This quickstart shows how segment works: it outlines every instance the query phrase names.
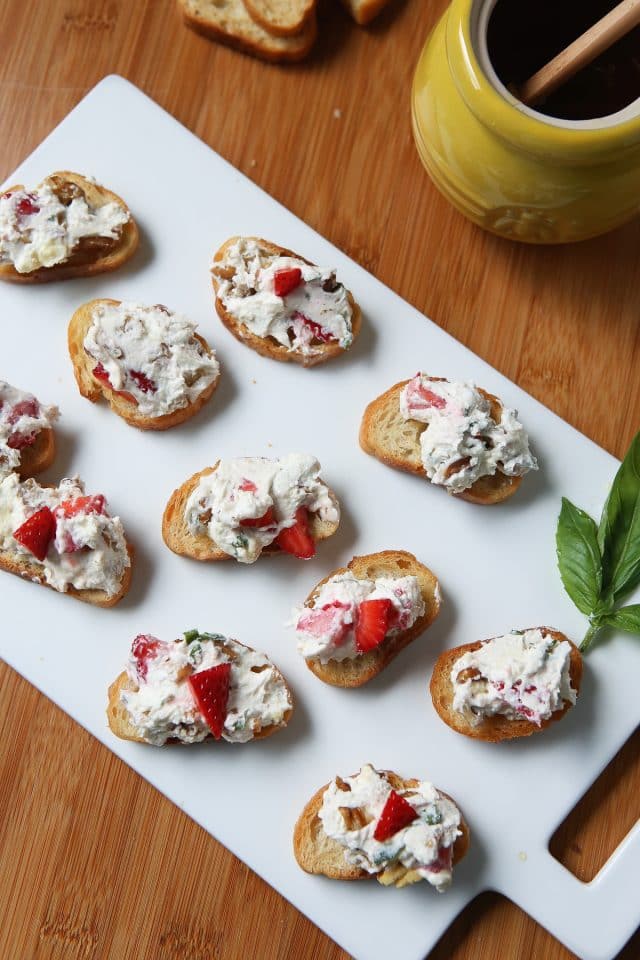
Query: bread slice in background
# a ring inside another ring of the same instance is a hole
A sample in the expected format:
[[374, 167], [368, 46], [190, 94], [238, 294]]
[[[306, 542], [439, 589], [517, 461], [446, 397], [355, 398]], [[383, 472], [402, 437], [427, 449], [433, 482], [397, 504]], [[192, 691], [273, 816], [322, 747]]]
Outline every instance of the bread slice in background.
[[368, 682], [376, 676], [409, 644], [427, 629], [439, 614], [440, 596], [438, 581], [434, 574], [407, 551], [388, 550], [373, 554], [353, 558], [346, 567], [335, 570], [322, 580], [307, 597], [305, 604], [310, 607], [324, 584], [336, 575], [348, 573], [361, 580], [383, 577], [397, 578], [414, 575], [418, 580], [426, 611], [409, 629], [384, 639], [378, 647], [355, 657], [338, 661], [333, 659], [324, 664], [319, 657], [305, 658], [308, 667], [318, 678], [331, 685], [347, 688], [358, 687]]
[[342, 0], [343, 4], [354, 20], [360, 25], [366, 25], [372, 21], [388, 4], [390, 0]]
[[317, 0], [244, 0], [247, 11], [257, 24], [274, 36], [287, 36], [300, 34], [309, 18], [315, 15], [316, 4]]
[[[454, 688], [451, 678], [451, 672], [457, 660], [466, 653], [478, 650], [482, 646], [483, 640], [458, 646], [443, 652], [436, 661], [430, 683], [430, 691], [434, 707], [443, 721], [455, 731], [469, 737], [490, 742], [496, 742], [529, 736], [542, 730], [562, 718], [572, 705], [571, 701], [565, 701], [564, 706], [556, 711], [539, 725], [525, 718], [513, 720], [497, 715], [485, 718], [475, 726], [469, 722], [462, 713], [453, 709]], [[571, 645], [570, 660], [570, 673], [571, 685], [578, 693], [580, 688], [583, 666], [582, 656], [577, 646], [562, 633], [549, 627], [530, 628], [538, 629], [546, 636], [550, 636], [559, 642], [566, 641]]]
[[317, 27], [315, 12], [308, 17], [299, 33], [286, 36], [277, 36], [258, 24], [249, 14], [242, 0], [178, 0], [186, 26], [208, 38], [218, 41], [267, 61], [284, 62], [301, 60], [309, 53], [316, 39]]
[[[418, 421], [403, 418], [400, 408], [400, 399], [403, 388], [411, 381], [406, 380], [396, 384], [369, 404], [365, 411], [360, 428], [359, 441], [363, 450], [391, 467], [428, 478], [421, 459], [420, 437], [428, 425]], [[466, 491], [449, 495], [480, 505], [489, 505], [501, 502], [512, 496], [520, 485], [522, 478], [508, 476], [498, 470], [494, 475], [481, 477]], [[503, 406], [499, 399], [480, 388], [476, 388], [491, 404], [491, 416], [495, 422], [500, 422]]]

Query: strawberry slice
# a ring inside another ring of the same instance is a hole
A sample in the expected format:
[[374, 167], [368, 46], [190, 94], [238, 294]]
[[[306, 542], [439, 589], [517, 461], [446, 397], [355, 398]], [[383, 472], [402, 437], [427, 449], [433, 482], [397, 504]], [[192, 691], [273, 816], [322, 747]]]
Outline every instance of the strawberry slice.
[[40, 408], [38, 401], [34, 398], [30, 398], [14, 404], [7, 417], [7, 421], [10, 425], [14, 425], [23, 416], [34, 418], [38, 416]]
[[85, 496], [78, 497], [71, 500], [62, 501], [55, 509], [54, 513], [57, 518], [68, 518], [73, 517], [79, 514], [94, 514], [103, 515], [105, 512], [105, 507], [106, 501], [104, 495], [100, 494], [99, 495]]
[[380, 842], [384, 842], [411, 823], [418, 817], [417, 811], [401, 796], [396, 791], [391, 790], [374, 831], [374, 839]]
[[23, 216], [31, 215], [39, 212], [40, 208], [35, 202], [35, 197], [27, 193], [22, 199], [20, 199], [16, 205], [17, 213]]
[[246, 478], [243, 478], [239, 486], [240, 491], [249, 492], [253, 493], [257, 492], [257, 485], [252, 481]]
[[322, 343], [335, 342], [335, 337], [329, 332], [323, 329], [318, 323], [299, 311], [295, 311], [292, 315], [292, 318], [301, 322], [310, 330], [314, 338]]
[[156, 384], [142, 372], [131, 369], [129, 371], [129, 375], [134, 381], [143, 394], [150, 392], [154, 393], [158, 390]]
[[418, 409], [427, 409], [431, 408], [442, 409], [446, 408], [446, 400], [438, 395], [433, 391], [424, 386], [420, 381], [413, 381], [408, 390], [407, 400], [410, 407]]
[[309, 530], [308, 515], [306, 507], [302, 506], [295, 511], [295, 524], [280, 531], [275, 541], [282, 550], [301, 559], [308, 559], [315, 556], [316, 550], [315, 542]]
[[197, 705], [214, 737], [219, 740], [222, 734], [226, 717], [230, 682], [231, 663], [225, 663], [190, 675], [187, 680]]
[[114, 390], [107, 371], [101, 362], [98, 362], [92, 371], [94, 377], [106, 385], [109, 389], [113, 390], [119, 396], [128, 401], [137, 405], [137, 401], [131, 393], [127, 391]]
[[13, 537], [36, 557], [41, 563], [45, 559], [49, 546], [55, 535], [56, 529], [56, 522], [53, 512], [45, 505], [31, 516], [13, 533]]
[[265, 513], [261, 517], [255, 518], [245, 518], [240, 521], [240, 526], [247, 527], [253, 527], [262, 528], [271, 526], [276, 524], [273, 508], [269, 507]]
[[156, 656], [161, 644], [157, 639], [149, 635], [138, 635], [134, 640], [132, 646], [132, 654], [136, 662], [136, 672], [139, 679], [143, 680], [146, 678], [148, 669], [148, 661]]
[[283, 297], [292, 291], [301, 283], [302, 277], [301, 269], [296, 267], [286, 268], [274, 271], [274, 292], [276, 296]]
[[453, 845], [446, 847], [441, 847], [438, 851], [436, 860], [430, 864], [425, 868], [432, 873], [438, 873], [444, 871], [449, 871], [452, 869], [453, 855]]
[[346, 622], [346, 615], [351, 609], [351, 605], [337, 600], [325, 604], [320, 608], [312, 608], [304, 611], [296, 624], [296, 630], [307, 633], [315, 637], [329, 635], [333, 644], [339, 646], [344, 642], [353, 624]]
[[370, 651], [380, 645], [385, 638], [393, 616], [394, 608], [391, 599], [380, 598], [382, 599], [364, 600], [358, 605], [358, 617], [355, 632], [355, 640], [357, 649], [362, 653]]

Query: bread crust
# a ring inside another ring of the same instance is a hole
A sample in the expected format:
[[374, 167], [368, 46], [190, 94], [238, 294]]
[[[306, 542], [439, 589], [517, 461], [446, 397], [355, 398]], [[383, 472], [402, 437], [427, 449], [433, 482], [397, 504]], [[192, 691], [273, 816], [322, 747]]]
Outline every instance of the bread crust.
[[[195, 416], [214, 393], [220, 380], [220, 375], [198, 395], [195, 401], [172, 412], [156, 417], [152, 417], [139, 414], [137, 405], [117, 395], [117, 393], [93, 375], [92, 370], [95, 361], [84, 350], [84, 339], [91, 325], [93, 309], [100, 304], [116, 306], [122, 302], [108, 298], [99, 298], [81, 305], [74, 313], [68, 326], [68, 347], [78, 388], [82, 396], [94, 403], [104, 398], [113, 411], [130, 425], [146, 431], [163, 431], [179, 425]], [[194, 334], [195, 339], [200, 343], [210, 357], [212, 351], [205, 339], [198, 334]]]
[[426, 612], [408, 629], [394, 636], [387, 637], [378, 647], [355, 658], [341, 661], [331, 660], [324, 665], [318, 657], [306, 659], [307, 667], [320, 679], [330, 685], [346, 688], [359, 687], [373, 679], [407, 646], [425, 631], [437, 617], [440, 607], [439, 583], [435, 575], [409, 552], [397, 550], [386, 550], [374, 554], [355, 557], [344, 567], [333, 571], [317, 584], [306, 599], [305, 606], [310, 607], [324, 584], [334, 576], [345, 573], [351, 573], [358, 579], [374, 579], [381, 576], [398, 577], [413, 575], [418, 578]]
[[[84, 192], [91, 206], [97, 207], [113, 201], [124, 207], [130, 213], [130, 219], [124, 224], [119, 244], [106, 255], [87, 261], [82, 257], [74, 259], [74, 254], [65, 262], [49, 267], [42, 267], [25, 274], [19, 273], [12, 264], [0, 264], [0, 280], [18, 283], [31, 284], [70, 279], [76, 277], [87, 277], [116, 270], [132, 257], [138, 247], [139, 239], [138, 227], [127, 205], [121, 197], [104, 187], [88, 180], [82, 175], [69, 171], [57, 171], [48, 177], [59, 177], [80, 187]], [[20, 184], [6, 188], [3, 193], [24, 189], [24, 185]]]
[[[215, 464], [196, 473], [172, 493], [164, 512], [162, 522], [162, 534], [165, 544], [176, 554], [205, 562], [212, 561], [233, 560], [234, 558], [220, 549], [206, 534], [196, 535], [191, 534], [184, 519], [186, 504], [191, 494], [201, 479], [215, 471], [220, 463], [219, 459]], [[317, 515], [309, 514], [309, 527], [311, 535], [316, 542], [325, 539], [336, 532], [339, 524], [321, 520]], [[281, 554], [285, 552], [274, 542], [263, 549], [262, 554]], [[329, 495], [334, 505], [338, 504], [335, 494], [329, 488]]]
[[342, 0], [343, 4], [353, 18], [356, 23], [362, 26], [369, 24], [388, 4], [390, 0]]
[[[394, 468], [428, 478], [421, 459], [420, 436], [428, 426], [415, 420], [403, 420], [400, 411], [400, 394], [410, 380], [405, 380], [396, 384], [374, 400], [366, 407], [360, 427], [359, 440], [362, 449], [382, 462]], [[494, 475], [481, 477], [468, 489], [460, 493], [452, 493], [449, 495], [480, 505], [490, 505], [502, 502], [512, 496], [520, 485], [522, 477], [510, 477], [498, 470]], [[478, 391], [491, 403], [491, 416], [497, 423], [501, 418], [503, 406], [499, 398], [478, 387]], [[401, 455], [385, 444], [379, 425], [382, 420], [396, 441], [396, 445], [401, 451]], [[445, 378], [430, 378], [441, 381]]]
[[[529, 736], [539, 732], [562, 718], [572, 705], [569, 701], [565, 701], [563, 707], [541, 722], [539, 726], [526, 718], [511, 720], [499, 715], [487, 717], [474, 727], [463, 715], [453, 709], [454, 688], [450, 676], [454, 664], [464, 653], [477, 651], [482, 645], [483, 640], [459, 646], [443, 652], [436, 661], [430, 683], [430, 692], [435, 710], [446, 724], [457, 732], [471, 738], [483, 740], [487, 742], [496, 742]], [[544, 626], [530, 629], [538, 629], [546, 636], [551, 636], [559, 642], [566, 641], [571, 645], [570, 662], [570, 677], [572, 687], [579, 693], [583, 668], [582, 656], [577, 646], [564, 634], [551, 628]]]
[[[228, 249], [242, 238], [235, 236], [228, 239], [215, 253], [212, 268], [212, 279], [215, 296], [215, 308], [222, 322], [235, 338], [248, 346], [262, 356], [283, 362], [292, 362], [308, 368], [323, 363], [349, 352], [336, 343], [321, 344], [314, 348], [314, 354], [305, 354], [298, 350], [291, 350], [279, 343], [272, 337], [262, 338], [253, 333], [243, 324], [238, 322], [230, 315], [217, 295], [219, 284], [215, 271], [217, 263], [223, 260]], [[259, 237], [246, 237], [247, 240], [254, 241], [269, 254], [294, 258], [314, 267], [312, 262], [292, 251]], [[352, 312], [352, 337], [354, 341], [360, 332], [362, 317], [361, 310], [351, 292], [347, 290], [347, 296]]]
[[52, 463], [55, 458], [56, 447], [54, 430], [50, 427], [46, 427], [39, 431], [33, 443], [21, 450], [20, 463], [16, 471], [22, 480], [30, 478], [47, 469]]
[[300, 34], [304, 29], [305, 25], [311, 16], [315, 15], [316, 5], [316, 0], [300, 0], [297, 10], [294, 14], [295, 4], [289, 4], [289, 20], [285, 19], [270, 8], [269, 3], [264, 0], [244, 0], [244, 4], [251, 18], [265, 30], [275, 36], [285, 37]]
[[[324, 793], [328, 787], [328, 782], [316, 792], [304, 808], [295, 825], [293, 839], [294, 854], [299, 865], [306, 873], [323, 875], [331, 879], [344, 880], [362, 880], [373, 879], [380, 874], [370, 873], [346, 861], [343, 847], [325, 834], [319, 815]], [[466, 855], [470, 840], [470, 831], [461, 813], [460, 835], [455, 841], [453, 851], [453, 865], [457, 863]], [[391, 771], [383, 771], [394, 790], [409, 789], [418, 783], [413, 779], [404, 779]], [[448, 795], [440, 791], [441, 795], [451, 799]]]

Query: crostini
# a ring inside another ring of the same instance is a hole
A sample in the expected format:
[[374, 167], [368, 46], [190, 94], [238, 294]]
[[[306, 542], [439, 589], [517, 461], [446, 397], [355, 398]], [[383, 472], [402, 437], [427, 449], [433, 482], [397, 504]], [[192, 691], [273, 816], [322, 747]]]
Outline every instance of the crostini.
[[343, 687], [359, 687], [377, 676], [398, 653], [427, 629], [437, 616], [440, 606], [439, 584], [433, 573], [408, 552], [390, 550], [353, 558], [347, 566], [331, 573], [314, 588], [301, 608], [295, 610], [292, 618], [299, 650], [309, 668], [318, 678], [331, 685]]
[[43, 405], [33, 394], [17, 389], [6, 382], [0, 380], [0, 478], [13, 471], [17, 472], [22, 479], [27, 479], [48, 468], [55, 459], [55, 440], [53, 426], [59, 415], [58, 407]]
[[402, 887], [424, 880], [441, 893], [452, 883], [452, 867], [467, 853], [470, 836], [468, 826], [454, 801], [427, 782], [414, 779], [404, 779], [391, 771], [377, 770], [366, 763], [355, 776], [335, 779], [318, 790], [305, 807], [295, 826], [293, 845], [297, 862], [305, 872], [342, 880], [363, 880], [375, 877], [382, 885]]
[[514, 494], [526, 472], [537, 469], [536, 460], [530, 452], [527, 435], [517, 418], [517, 411], [505, 408], [496, 397], [470, 383], [455, 382], [418, 373], [412, 380], [399, 382], [367, 406], [360, 428], [360, 444], [363, 450], [392, 467], [426, 477], [434, 484], [442, 486], [451, 494], [477, 504], [486, 505], [502, 502]]

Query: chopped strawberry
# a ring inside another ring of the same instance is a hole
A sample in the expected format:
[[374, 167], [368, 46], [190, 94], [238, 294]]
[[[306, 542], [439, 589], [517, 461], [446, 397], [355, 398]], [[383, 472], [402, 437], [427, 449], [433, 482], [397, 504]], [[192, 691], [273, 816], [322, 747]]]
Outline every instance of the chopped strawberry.
[[438, 851], [436, 860], [430, 864], [425, 868], [432, 873], [438, 873], [444, 871], [450, 871], [452, 867], [453, 855], [453, 847], [452, 845], [448, 847], [441, 847]]
[[446, 400], [438, 395], [433, 391], [423, 386], [422, 383], [419, 383], [412, 388], [410, 400], [411, 405], [415, 407], [425, 408], [431, 408], [442, 409], [446, 407]]
[[146, 678], [148, 669], [148, 661], [156, 656], [161, 644], [157, 639], [149, 635], [138, 635], [134, 640], [132, 646], [132, 654], [136, 662], [136, 671], [138, 678], [143, 680]]
[[56, 507], [54, 512], [56, 517], [63, 517], [67, 518], [75, 516], [79, 514], [94, 514], [103, 515], [105, 512], [105, 507], [106, 501], [104, 495], [100, 494], [99, 495], [83, 496], [62, 502]]
[[240, 520], [240, 526], [247, 527], [253, 527], [262, 528], [271, 526], [276, 523], [273, 510], [270, 506], [265, 513], [261, 517], [255, 518], [247, 518]]
[[246, 478], [243, 478], [239, 486], [240, 491], [249, 492], [253, 493], [257, 492], [257, 485], [252, 481]]
[[357, 649], [362, 653], [372, 650], [381, 644], [387, 634], [394, 611], [393, 603], [390, 599], [382, 598], [381, 599], [365, 600], [358, 605], [358, 615], [355, 632], [355, 640]]
[[319, 341], [324, 343], [331, 342], [335, 342], [335, 337], [329, 332], [323, 329], [320, 324], [319, 324], [299, 311], [295, 311], [292, 315], [293, 319], [296, 319], [302, 322], [305, 326], [309, 328], [314, 338]]
[[34, 418], [38, 416], [40, 409], [38, 401], [34, 398], [29, 398], [15, 404], [10, 411], [7, 417], [7, 421], [10, 425], [14, 425], [23, 416]]
[[374, 831], [374, 839], [380, 842], [384, 842], [411, 823], [418, 817], [417, 811], [401, 796], [396, 791], [391, 790]]
[[346, 615], [351, 609], [351, 605], [337, 600], [325, 604], [320, 608], [306, 609], [297, 622], [296, 629], [316, 637], [320, 637], [328, 634], [333, 644], [337, 646], [343, 643], [352, 626], [351, 622], [346, 622]]
[[7, 441], [7, 446], [12, 449], [21, 450], [33, 444], [37, 437], [37, 433], [23, 434], [19, 432], [14, 432], [9, 437]]
[[140, 390], [144, 393], [150, 392], [154, 393], [158, 390], [156, 384], [142, 372], [131, 369], [129, 372], [130, 377], [132, 378]]
[[230, 682], [231, 663], [225, 663], [190, 675], [187, 679], [197, 705], [214, 737], [219, 740], [222, 734], [226, 717]]
[[17, 213], [23, 216], [31, 215], [39, 212], [40, 208], [35, 202], [35, 197], [29, 194], [28, 194], [17, 202], [16, 207]]
[[13, 537], [39, 560], [44, 561], [50, 544], [55, 535], [56, 527], [56, 520], [49, 507], [44, 506], [31, 516], [13, 533]]
[[[112, 385], [107, 371], [101, 362], [98, 362], [92, 371], [94, 376], [112, 390], [114, 389]], [[117, 395], [128, 401], [137, 405], [137, 401], [131, 393], [127, 391], [114, 390]]]
[[286, 268], [274, 271], [274, 292], [276, 296], [283, 297], [292, 291], [301, 283], [302, 277], [301, 269], [296, 267]]
[[315, 542], [309, 530], [307, 507], [302, 506], [297, 509], [295, 516], [295, 524], [280, 531], [275, 541], [282, 550], [301, 559], [308, 559], [316, 555]]

